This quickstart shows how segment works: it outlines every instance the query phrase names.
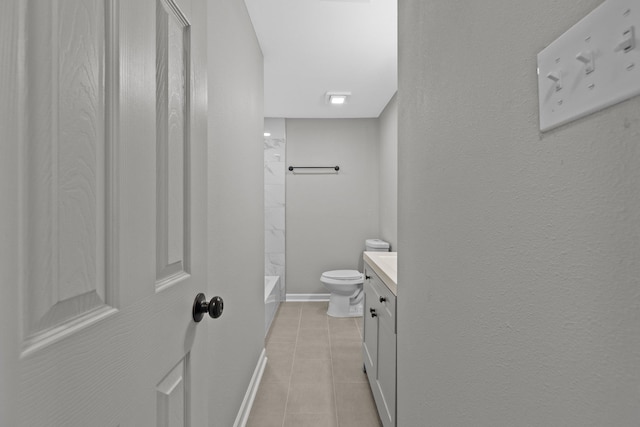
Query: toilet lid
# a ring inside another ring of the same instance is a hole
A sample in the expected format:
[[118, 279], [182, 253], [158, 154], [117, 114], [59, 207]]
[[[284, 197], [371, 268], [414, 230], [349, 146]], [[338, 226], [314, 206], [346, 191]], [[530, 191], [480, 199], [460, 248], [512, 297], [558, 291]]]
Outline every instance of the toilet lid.
[[323, 272], [322, 276], [332, 279], [339, 280], [348, 280], [361, 279], [363, 274], [356, 270], [334, 270], [332, 271]]

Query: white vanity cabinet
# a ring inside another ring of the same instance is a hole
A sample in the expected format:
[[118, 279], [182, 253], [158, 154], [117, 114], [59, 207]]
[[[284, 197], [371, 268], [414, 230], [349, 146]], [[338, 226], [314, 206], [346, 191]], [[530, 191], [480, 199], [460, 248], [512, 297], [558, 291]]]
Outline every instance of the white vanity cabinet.
[[364, 365], [380, 417], [384, 427], [396, 426], [396, 332], [396, 297], [385, 284], [367, 261], [364, 265], [365, 280], [363, 286], [365, 295], [364, 306], [364, 322], [363, 353]]

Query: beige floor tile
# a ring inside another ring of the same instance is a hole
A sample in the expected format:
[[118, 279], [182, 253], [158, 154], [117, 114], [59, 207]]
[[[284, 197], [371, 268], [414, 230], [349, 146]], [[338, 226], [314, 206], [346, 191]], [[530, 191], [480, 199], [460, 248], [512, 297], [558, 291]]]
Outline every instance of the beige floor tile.
[[281, 315], [275, 316], [272, 324], [273, 326], [273, 323], [279, 324], [277, 323], [283, 323], [292, 326], [296, 325], [299, 326], [299, 323], [301, 318], [300, 314], [285, 314]]
[[332, 365], [333, 377], [335, 383], [357, 383], [368, 382], [366, 374], [363, 370], [363, 362], [361, 358], [357, 358], [349, 357], [351, 358], [344, 359], [332, 358]]
[[276, 329], [280, 328], [284, 329], [299, 328], [300, 324], [300, 317], [290, 316], [292, 317], [279, 317], [274, 319], [272, 323], [271, 328], [276, 328]]
[[302, 312], [301, 307], [297, 307], [283, 306], [281, 303], [280, 307], [276, 313], [275, 317], [277, 318], [286, 317], [300, 317], [301, 313]]
[[327, 318], [328, 303], [326, 302], [317, 303], [313, 303], [308, 303], [311, 305], [302, 307], [301, 316], [304, 318], [318, 318], [322, 317]]
[[329, 325], [333, 329], [357, 328], [356, 323], [356, 318], [350, 317], [345, 317], [343, 318], [327, 316]]
[[287, 309], [288, 310], [292, 310], [296, 309], [301, 310], [305, 304], [306, 303], [302, 302], [282, 301], [279, 305], [279, 310], [283, 310]]
[[374, 427], [381, 426], [366, 376], [362, 371], [362, 318], [333, 318], [326, 315], [328, 302], [297, 303], [282, 303], [266, 342], [268, 362], [249, 419], [249, 427], [316, 427]]
[[293, 414], [289, 413], [285, 415], [284, 423], [284, 427], [336, 427], [338, 426], [335, 414]]
[[302, 316], [300, 322], [300, 329], [328, 329], [328, 324], [326, 316], [321, 316], [315, 317], [317, 316], [308, 317]]
[[281, 342], [275, 341], [273, 342], [269, 342], [266, 346], [266, 354], [269, 360], [292, 358], [296, 350], [296, 342]]
[[252, 406], [251, 415], [259, 416], [279, 416], [283, 417], [284, 415], [288, 392], [288, 383], [261, 383]]
[[298, 330], [298, 326], [282, 326], [281, 325], [272, 327], [269, 333], [266, 341], [270, 344], [274, 342], [294, 342], [297, 340]]
[[308, 312], [313, 311], [323, 310], [326, 312], [328, 308], [329, 301], [313, 301], [309, 302], [306, 302], [302, 303], [302, 309], [303, 313], [304, 311]]
[[362, 359], [362, 342], [359, 340], [336, 340], [331, 341], [331, 349], [332, 357], [341, 359], [352, 358]]
[[331, 352], [330, 347], [325, 343], [305, 342], [301, 342], [296, 345], [295, 351], [295, 359], [331, 359]]
[[377, 413], [373, 397], [368, 383], [335, 383], [336, 402], [339, 421], [344, 415], [357, 414], [366, 414], [374, 412]]
[[291, 384], [289, 396], [286, 408], [286, 413], [310, 413], [335, 414], [335, 406], [333, 386], [330, 381], [325, 383], [311, 384]]
[[349, 340], [360, 341], [361, 339], [360, 334], [354, 322], [353, 324], [341, 328], [330, 325], [329, 329], [329, 333], [331, 341], [345, 340]]
[[282, 359], [274, 358], [267, 360], [267, 364], [264, 371], [261, 383], [282, 383], [288, 386], [291, 377], [293, 364], [293, 358], [289, 359]]
[[322, 383], [327, 383], [331, 384], [332, 380], [332, 364], [330, 360], [322, 359], [300, 359], [296, 358], [293, 364], [293, 368], [291, 376], [291, 384], [296, 384], [313, 383], [317, 384]]
[[329, 333], [328, 329], [308, 328], [306, 329], [301, 329], [298, 338], [298, 343], [312, 343], [330, 345], [329, 337]]
[[281, 303], [275, 317], [277, 318], [284, 317], [299, 317], [301, 313], [302, 307], [301, 305], [296, 305], [293, 303]]
[[382, 424], [377, 414], [378, 413], [369, 412], [367, 413], [351, 413], [343, 414], [338, 416], [339, 424], [340, 427], [382, 427]]
[[276, 414], [263, 414], [255, 413], [252, 411], [249, 417], [246, 427], [283, 427], [284, 414], [280, 415]]

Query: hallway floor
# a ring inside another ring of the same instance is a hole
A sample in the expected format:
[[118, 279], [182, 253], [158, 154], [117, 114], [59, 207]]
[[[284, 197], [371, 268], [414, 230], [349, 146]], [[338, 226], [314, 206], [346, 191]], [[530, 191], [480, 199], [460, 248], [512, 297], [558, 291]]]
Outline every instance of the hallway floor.
[[372, 427], [381, 426], [366, 375], [362, 370], [363, 365], [361, 352], [362, 332], [362, 318], [333, 318], [326, 315], [328, 302], [286, 302], [281, 304], [266, 341], [267, 365], [249, 417], [248, 427]]

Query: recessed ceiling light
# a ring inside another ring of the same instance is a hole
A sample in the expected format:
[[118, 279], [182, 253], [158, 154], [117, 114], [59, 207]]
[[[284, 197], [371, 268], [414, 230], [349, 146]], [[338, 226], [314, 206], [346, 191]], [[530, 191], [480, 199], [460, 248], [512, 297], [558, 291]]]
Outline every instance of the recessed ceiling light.
[[327, 92], [326, 95], [326, 102], [332, 105], [341, 105], [345, 104], [348, 98], [351, 94], [348, 92]]
[[267, 132], [264, 132], [264, 137], [268, 137], [271, 136], [271, 133]]

